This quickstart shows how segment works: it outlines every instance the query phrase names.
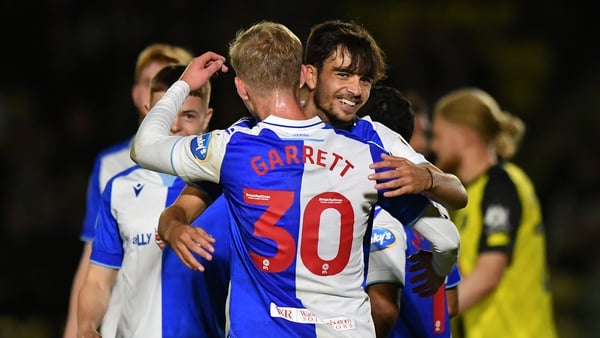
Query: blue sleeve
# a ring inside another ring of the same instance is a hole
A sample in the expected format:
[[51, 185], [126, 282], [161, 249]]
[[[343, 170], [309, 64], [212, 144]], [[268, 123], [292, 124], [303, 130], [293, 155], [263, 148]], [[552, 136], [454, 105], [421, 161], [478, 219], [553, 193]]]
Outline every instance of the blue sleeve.
[[95, 237], [95, 227], [98, 210], [101, 198], [99, 173], [100, 173], [101, 156], [97, 156], [94, 162], [94, 166], [89, 178], [88, 183], [86, 201], [86, 209], [81, 231], [80, 235], [80, 239], [85, 242], [92, 241]]
[[462, 280], [462, 276], [458, 267], [458, 264], [456, 264], [450, 273], [447, 278], [446, 287], [447, 288], [452, 288], [457, 286]]
[[124, 254], [122, 241], [120, 235], [118, 224], [111, 211], [112, 179], [107, 185], [102, 197], [98, 210], [98, 220], [91, 252], [90, 261], [102, 266], [119, 269], [121, 267]]
[[383, 191], [378, 191], [378, 200], [377, 204], [382, 208], [390, 213], [394, 217], [404, 225], [408, 226], [414, 223], [418, 219], [429, 204], [429, 199], [420, 194], [413, 194], [403, 195], [391, 198], [383, 197]]

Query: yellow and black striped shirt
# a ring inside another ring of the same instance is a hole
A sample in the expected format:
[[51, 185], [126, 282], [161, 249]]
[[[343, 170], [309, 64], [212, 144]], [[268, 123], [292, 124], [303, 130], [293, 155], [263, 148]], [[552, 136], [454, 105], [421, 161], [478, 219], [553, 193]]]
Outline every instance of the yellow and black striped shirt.
[[484, 300], [452, 321], [453, 337], [476, 338], [553, 338], [557, 337], [552, 308], [552, 300], [549, 288], [546, 255], [546, 241], [543, 227], [541, 209], [533, 184], [525, 173], [517, 166], [508, 162], [501, 162], [466, 186], [469, 200], [466, 207], [451, 213], [451, 217], [459, 229], [461, 236], [461, 250], [459, 258], [459, 264], [462, 275], [466, 278], [474, 269], [480, 253], [493, 250], [505, 252], [509, 257], [509, 263], [497, 288]]

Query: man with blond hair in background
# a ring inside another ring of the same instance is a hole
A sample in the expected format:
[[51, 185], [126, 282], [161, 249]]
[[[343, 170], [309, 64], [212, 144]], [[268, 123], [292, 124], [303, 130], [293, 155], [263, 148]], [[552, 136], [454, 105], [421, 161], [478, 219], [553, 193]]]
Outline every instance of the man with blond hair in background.
[[452, 323], [453, 337], [475, 338], [556, 337], [546, 255], [546, 240], [540, 204], [533, 184], [524, 171], [510, 160], [516, 152], [525, 130], [522, 120], [504, 111], [490, 94], [478, 88], [459, 88], [441, 97], [434, 105], [431, 148], [437, 159], [436, 164], [443, 170], [456, 174], [467, 188], [468, 204], [464, 209], [449, 212], [460, 232], [461, 238], [461, 250], [458, 263], [464, 280], [458, 285], [459, 313]]
[[[87, 192], [86, 210], [80, 237], [84, 244], [79, 263], [73, 279], [70, 296], [68, 313], [64, 331], [64, 338], [76, 338], [77, 326], [77, 312], [78, 294], [88, 269], [92, 243], [95, 236], [95, 224], [102, 193], [106, 184], [111, 177], [135, 164], [131, 159], [129, 153], [132, 137], [102, 150], [95, 159], [92, 172], [89, 178]], [[191, 51], [183, 47], [162, 43], [154, 43], [144, 48], [137, 56], [131, 90], [131, 97], [138, 114], [139, 121], [141, 121], [146, 112], [145, 107], [149, 102], [151, 80], [165, 65], [178, 64], [188, 65], [193, 56]]]

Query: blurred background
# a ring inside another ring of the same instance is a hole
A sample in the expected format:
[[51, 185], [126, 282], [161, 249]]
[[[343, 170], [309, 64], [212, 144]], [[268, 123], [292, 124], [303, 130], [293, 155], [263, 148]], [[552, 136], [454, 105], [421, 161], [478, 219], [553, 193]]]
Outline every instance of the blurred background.
[[[284, 23], [305, 41], [311, 25], [329, 19], [355, 20], [367, 27], [387, 54], [389, 70], [385, 84], [418, 92], [432, 105], [439, 96], [459, 86], [479, 86], [492, 94], [504, 109], [522, 118], [529, 128], [515, 161], [527, 170], [536, 185], [544, 209], [556, 318], [562, 338], [599, 337], [600, 295], [595, 291], [600, 283], [600, 256], [597, 243], [600, 238], [600, 58], [598, 17], [590, 2], [564, 1], [368, 1], [342, 0], [289, 2], [277, 1], [201, 1], [181, 0], [136, 2], [124, 0], [102, 1], [27, 1], [3, 0], [0, 5], [1, 58], [0, 87], [0, 175], [2, 182], [0, 268], [0, 337], [60, 337], [67, 310], [70, 285], [82, 249], [79, 233], [84, 211], [86, 187], [94, 156], [100, 149], [133, 135], [138, 125], [130, 94], [137, 52], [152, 42], [168, 42], [188, 47], [198, 54], [210, 49], [226, 56], [227, 46], [237, 30], [264, 19]], [[214, 80], [212, 106], [216, 110], [211, 127], [222, 128], [246, 113], [234, 89], [232, 71]]]

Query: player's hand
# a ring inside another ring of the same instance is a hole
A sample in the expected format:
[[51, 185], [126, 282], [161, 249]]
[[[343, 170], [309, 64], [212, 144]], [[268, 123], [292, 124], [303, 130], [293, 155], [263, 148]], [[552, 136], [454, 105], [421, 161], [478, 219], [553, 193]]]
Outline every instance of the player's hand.
[[409, 280], [417, 286], [412, 291], [422, 297], [428, 297], [434, 295], [435, 293], [445, 281], [445, 277], [437, 275], [434, 270], [432, 264], [432, 259], [433, 255], [430, 251], [420, 250], [421, 251], [407, 257], [407, 261], [410, 265], [407, 270], [416, 274]]
[[179, 79], [185, 81], [189, 85], [191, 90], [198, 90], [208, 82], [210, 78], [218, 75], [218, 72], [227, 72], [228, 68], [225, 64], [225, 57], [210, 51], [192, 59]]
[[209, 261], [212, 260], [212, 254], [214, 250], [213, 244], [215, 243], [215, 239], [201, 227], [192, 226], [188, 224], [179, 223], [180, 224], [173, 224], [169, 230], [169, 239], [168, 243], [184, 264], [191, 269], [200, 271], [204, 271], [205, 267], [196, 259], [192, 252], [194, 252]]
[[417, 165], [405, 158], [382, 154], [382, 161], [376, 162], [368, 166], [372, 169], [378, 169], [389, 168], [393, 169], [369, 175], [369, 179], [378, 181], [374, 188], [378, 190], [388, 189], [389, 191], [384, 192], [384, 196], [389, 197], [393, 197], [408, 194], [416, 194], [428, 190], [431, 186], [432, 179], [428, 171], [425, 167]]

